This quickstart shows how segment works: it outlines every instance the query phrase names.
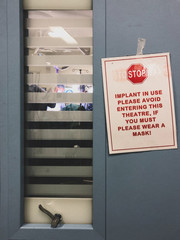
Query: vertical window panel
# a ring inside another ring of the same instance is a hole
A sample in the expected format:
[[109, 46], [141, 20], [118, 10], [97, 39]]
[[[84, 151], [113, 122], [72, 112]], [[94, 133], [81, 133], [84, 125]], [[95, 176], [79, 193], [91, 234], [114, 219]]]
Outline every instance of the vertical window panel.
[[[44, 207], [52, 211], [60, 212], [63, 215], [64, 223], [73, 223], [68, 216], [66, 210], [68, 205], [75, 208], [79, 208], [84, 199], [86, 203], [82, 209], [83, 213], [76, 216], [78, 220], [74, 223], [91, 223], [92, 219], [92, 185], [93, 181], [92, 170], [92, 146], [93, 138], [92, 133], [93, 125], [92, 121], [93, 105], [93, 79], [92, 58], [93, 54], [92, 37], [92, 11], [86, 9], [91, 9], [91, 5], [90, 1], [84, 1], [81, 7], [87, 10], [45, 11], [37, 11], [41, 5], [41, 1], [35, 3], [24, 1], [25, 9], [36, 9], [36, 11], [26, 11], [24, 20], [25, 24], [25, 100], [25, 222], [30, 223], [35, 223], [35, 219], [31, 213], [35, 207], [38, 223], [47, 223], [47, 216], [43, 215], [38, 208], [38, 204], [44, 203]], [[54, 9], [57, 3], [57, 1], [51, 1], [51, 7], [44, 1], [44, 9]], [[68, 7], [68, 1], [58, 1], [61, 2], [60, 8], [75, 9], [74, 6]], [[64, 198], [68, 204], [65, 208], [61, 207], [61, 203], [65, 204]]]

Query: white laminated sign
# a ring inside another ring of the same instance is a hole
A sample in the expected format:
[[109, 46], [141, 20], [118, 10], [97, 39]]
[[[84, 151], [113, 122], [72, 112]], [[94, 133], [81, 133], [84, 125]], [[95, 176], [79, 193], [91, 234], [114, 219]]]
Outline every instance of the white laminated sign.
[[111, 154], [130, 152], [145, 151], [177, 148], [176, 125], [175, 120], [174, 103], [169, 53], [162, 53], [160, 54], [154, 54], [125, 57], [113, 58], [106, 58], [102, 59], [102, 63], [106, 116], [107, 130], [108, 134], [109, 152]]

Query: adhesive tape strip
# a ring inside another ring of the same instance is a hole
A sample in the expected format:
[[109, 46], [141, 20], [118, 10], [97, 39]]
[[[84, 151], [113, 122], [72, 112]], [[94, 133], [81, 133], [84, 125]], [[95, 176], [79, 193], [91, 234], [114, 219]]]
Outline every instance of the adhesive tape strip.
[[143, 50], [145, 46], [146, 42], [146, 39], [142, 38], [138, 38], [137, 50], [137, 54], [135, 55], [143, 55]]

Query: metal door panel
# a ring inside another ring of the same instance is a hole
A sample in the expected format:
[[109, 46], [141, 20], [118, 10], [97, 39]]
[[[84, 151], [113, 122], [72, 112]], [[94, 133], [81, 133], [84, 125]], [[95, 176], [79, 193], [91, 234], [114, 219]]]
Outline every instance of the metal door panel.
[[[180, 196], [179, 186], [180, 178], [180, 150], [166, 150], [137, 153], [129, 153], [110, 156], [107, 152], [107, 240], [121, 239], [126, 240], [150, 240], [171, 239], [175, 240], [180, 238], [179, 226], [180, 206], [179, 208]], [[179, 66], [180, 60], [180, 32], [179, 28], [180, 24], [180, 1], [156, 0], [149, 1], [137, 0], [124, 0], [120, 1], [114, 0], [108, 0], [106, 8], [106, 57], [116, 57], [136, 54], [138, 38], [146, 38], [147, 42], [144, 50], [144, 54], [166, 52], [170, 52], [173, 78], [177, 129], [179, 124], [180, 115], [180, 92], [179, 81], [180, 70]]]

